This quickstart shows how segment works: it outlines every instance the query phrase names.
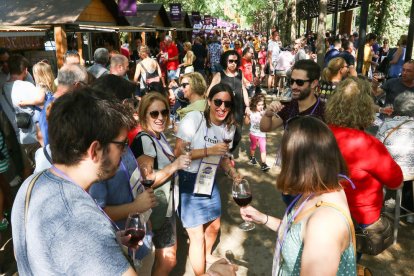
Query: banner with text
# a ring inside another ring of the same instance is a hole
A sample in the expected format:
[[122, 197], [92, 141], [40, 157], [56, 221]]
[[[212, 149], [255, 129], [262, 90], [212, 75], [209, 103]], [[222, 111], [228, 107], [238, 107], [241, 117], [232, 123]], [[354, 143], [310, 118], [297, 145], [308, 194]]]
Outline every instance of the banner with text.
[[136, 0], [119, 0], [118, 5], [118, 11], [120, 16], [136, 16], [137, 12], [137, 7]]
[[181, 21], [181, 4], [179, 3], [172, 3], [174, 4], [170, 4], [170, 15], [171, 21]]

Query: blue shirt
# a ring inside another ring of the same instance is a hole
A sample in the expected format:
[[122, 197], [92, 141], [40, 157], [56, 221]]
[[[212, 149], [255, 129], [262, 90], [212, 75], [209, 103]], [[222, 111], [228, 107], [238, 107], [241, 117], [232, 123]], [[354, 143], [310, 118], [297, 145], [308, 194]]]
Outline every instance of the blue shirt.
[[55, 98], [52, 96], [45, 101], [44, 107], [40, 114], [38, 122], [39, 126], [40, 129], [42, 134], [44, 145], [45, 146], [49, 144], [48, 137], [48, 123], [46, 117], [46, 112], [47, 108], [51, 102], [53, 102]]

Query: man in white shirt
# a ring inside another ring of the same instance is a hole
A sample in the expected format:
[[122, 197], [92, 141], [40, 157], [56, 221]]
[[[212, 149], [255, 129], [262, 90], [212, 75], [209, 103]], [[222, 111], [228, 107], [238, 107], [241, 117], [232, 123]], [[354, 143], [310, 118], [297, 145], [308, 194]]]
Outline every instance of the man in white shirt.
[[272, 88], [276, 88], [276, 84], [278, 83], [278, 78], [275, 74], [275, 70], [279, 56], [280, 52], [280, 41], [279, 32], [275, 30], [272, 32], [272, 36], [268, 44], [268, 49], [267, 53], [269, 66], [268, 89], [268, 91], [272, 91]]
[[[20, 107], [19, 104], [22, 101], [34, 101], [38, 92], [37, 88], [30, 82], [24, 80], [27, 76], [29, 63], [27, 59], [20, 55], [11, 55], [8, 61], [8, 66], [10, 77], [3, 86], [1, 91], [0, 102], [3, 110], [14, 129], [18, 141], [20, 145], [24, 167], [23, 177], [26, 177], [31, 174], [34, 164], [34, 156], [35, 152], [40, 146], [36, 137], [36, 123], [38, 119], [39, 111], [32, 106], [28, 106]], [[17, 124], [16, 117], [17, 113], [25, 113], [31, 115], [29, 127], [19, 128]]]

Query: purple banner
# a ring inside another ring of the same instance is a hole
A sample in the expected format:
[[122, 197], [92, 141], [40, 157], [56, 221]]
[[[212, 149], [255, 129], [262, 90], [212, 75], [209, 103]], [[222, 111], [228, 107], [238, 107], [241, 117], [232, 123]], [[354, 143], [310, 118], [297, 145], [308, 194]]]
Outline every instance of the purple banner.
[[213, 26], [217, 26], [217, 18], [213, 17], [211, 19], [211, 25]]
[[118, 11], [120, 16], [136, 16], [137, 12], [137, 9], [136, 0], [119, 0], [118, 5]]
[[172, 3], [174, 4], [170, 4], [170, 15], [171, 21], [181, 21], [181, 4], [179, 3]]

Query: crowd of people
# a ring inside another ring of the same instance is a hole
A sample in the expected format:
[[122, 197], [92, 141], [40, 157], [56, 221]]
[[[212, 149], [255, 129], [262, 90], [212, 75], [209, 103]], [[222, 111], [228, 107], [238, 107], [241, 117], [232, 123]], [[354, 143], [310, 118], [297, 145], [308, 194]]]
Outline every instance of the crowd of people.
[[[3, 214], [12, 207], [10, 187], [4, 174], [11, 166], [24, 180], [14, 201], [11, 217], [14, 247], [19, 273], [23, 275], [58, 274], [135, 275], [137, 267], [144, 266], [153, 275], [169, 275], [177, 263], [177, 224], [179, 219], [189, 238], [188, 256], [195, 275], [235, 275], [237, 266], [212, 254], [221, 226], [221, 203], [219, 169], [236, 183], [245, 177], [237, 169], [244, 125], [249, 125], [249, 146], [246, 150], [251, 166], [259, 164], [263, 172], [269, 171], [266, 133], [283, 127], [282, 143], [270, 150], [281, 155], [280, 173], [274, 181], [287, 207], [283, 218], [272, 217], [249, 205], [240, 208], [241, 217], [278, 232], [272, 270], [273, 275], [290, 275], [309, 274], [320, 275], [345, 274], [356, 275], [356, 264], [362, 254], [355, 255], [354, 228], [367, 228], [380, 219], [385, 196], [383, 188], [397, 189], [414, 174], [414, 61], [404, 61], [406, 37], [402, 36], [395, 51], [384, 42], [384, 47], [376, 47], [376, 35], [368, 34], [365, 42], [358, 41], [357, 35], [332, 37], [327, 33], [327, 48], [323, 69], [316, 63], [314, 34], [306, 35], [283, 47], [278, 30], [272, 30], [269, 41], [260, 34], [244, 34], [214, 35], [207, 40], [198, 36], [191, 42], [181, 42], [163, 34], [156, 48], [144, 45], [138, 36], [132, 49], [123, 44], [118, 53], [108, 42], [95, 50], [93, 65], [86, 68], [77, 52], [68, 51], [56, 78], [47, 59], [31, 65], [26, 58], [7, 49], [0, 48], [1, 73], [0, 198], [0, 231], [9, 228], [9, 218]], [[136, 238], [126, 231], [126, 225], [135, 213], [144, 219], [146, 235], [138, 244], [131, 242]], [[357, 76], [355, 52], [358, 43], [365, 43], [363, 73]], [[412, 209], [412, 190], [405, 184], [403, 204]], [[154, 254], [154, 263], [139, 262]]]

